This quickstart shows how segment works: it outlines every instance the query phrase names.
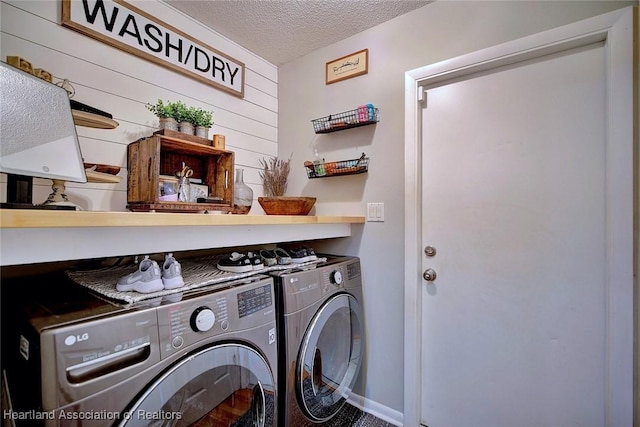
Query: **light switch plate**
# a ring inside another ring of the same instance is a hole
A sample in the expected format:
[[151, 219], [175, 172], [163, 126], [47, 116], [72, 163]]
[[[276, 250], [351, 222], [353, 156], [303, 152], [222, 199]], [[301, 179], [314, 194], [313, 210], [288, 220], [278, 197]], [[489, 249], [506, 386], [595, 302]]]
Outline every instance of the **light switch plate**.
[[367, 218], [366, 216], [368, 222], [384, 222], [384, 203], [377, 202], [379, 203], [367, 203]]

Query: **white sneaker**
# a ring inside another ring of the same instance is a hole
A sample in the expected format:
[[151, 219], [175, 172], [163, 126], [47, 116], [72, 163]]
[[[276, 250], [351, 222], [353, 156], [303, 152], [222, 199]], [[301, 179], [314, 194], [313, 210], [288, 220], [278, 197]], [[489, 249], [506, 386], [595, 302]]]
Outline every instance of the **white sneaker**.
[[149, 256], [145, 256], [142, 262], [140, 263], [137, 271], [119, 279], [116, 288], [119, 291], [135, 291], [141, 293], [147, 293], [156, 292], [162, 290], [164, 287], [158, 264], [153, 260], [149, 259]]
[[162, 270], [162, 280], [165, 289], [173, 289], [178, 288], [184, 286], [184, 280], [181, 273], [181, 264], [174, 258], [172, 253], [168, 253], [165, 257]]

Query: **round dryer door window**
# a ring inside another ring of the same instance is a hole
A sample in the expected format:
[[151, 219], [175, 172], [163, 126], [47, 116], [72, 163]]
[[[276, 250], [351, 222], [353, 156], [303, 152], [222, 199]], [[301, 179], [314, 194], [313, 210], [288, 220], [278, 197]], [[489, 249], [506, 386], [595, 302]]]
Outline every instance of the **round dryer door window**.
[[364, 343], [364, 326], [361, 306], [353, 296], [348, 294], [339, 294], [328, 300], [313, 318], [303, 340], [298, 361], [297, 375], [298, 397], [303, 410], [307, 416], [316, 421], [324, 421], [332, 417], [344, 404], [355, 383], [361, 366]]
[[121, 426], [215, 426], [220, 425], [238, 427], [274, 427], [276, 423], [275, 414], [276, 408], [274, 380], [266, 360], [252, 348], [241, 344], [223, 344], [202, 350], [183, 359], [159, 377], [123, 415]]

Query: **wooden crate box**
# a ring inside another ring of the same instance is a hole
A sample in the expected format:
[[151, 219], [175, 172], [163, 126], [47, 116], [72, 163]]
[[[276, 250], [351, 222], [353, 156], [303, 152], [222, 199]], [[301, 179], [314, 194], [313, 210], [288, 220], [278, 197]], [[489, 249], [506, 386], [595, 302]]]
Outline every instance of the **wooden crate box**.
[[[175, 133], [166, 136], [162, 130], [149, 137], [138, 140], [128, 145], [127, 209], [134, 211], [202, 212], [207, 211], [217, 211], [230, 212], [233, 203], [234, 152], [222, 150], [203, 143], [193, 142], [193, 135], [190, 140], [174, 137]], [[193, 170], [192, 178], [199, 179], [208, 187], [210, 198], [217, 196], [223, 199], [220, 203], [170, 202], [160, 200], [160, 186], [161, 176], [173, 176], [182, 169], [183, 162]]]

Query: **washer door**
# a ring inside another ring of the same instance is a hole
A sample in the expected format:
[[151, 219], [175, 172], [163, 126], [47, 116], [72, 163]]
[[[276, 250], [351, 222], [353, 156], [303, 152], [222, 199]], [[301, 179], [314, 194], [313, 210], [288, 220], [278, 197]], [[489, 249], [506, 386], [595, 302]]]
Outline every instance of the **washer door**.
[[298, 361], [298, 368], [296, 373], [297, 395], [302, 409], [309, 418], [316, 421], [325, 421], [335, 415], [345, 402], [356, 380], [361, 364], [364, 345], [364, 326], [361, 306], [353, 296], [348, 294], [339, 294], [328, 300], [313, 318], [303, 340]]
[[224, 344], [204, 349], [183, 359], [173, 366], [153, 383], [133, 405], [123, 414], [121, 426], [203, 426], [220, 425], [238, 427], [242, 426], [271, 427], [275, 426], [275, 390], [273, 376], [265, 359], [250, 347], [240, 344]]

